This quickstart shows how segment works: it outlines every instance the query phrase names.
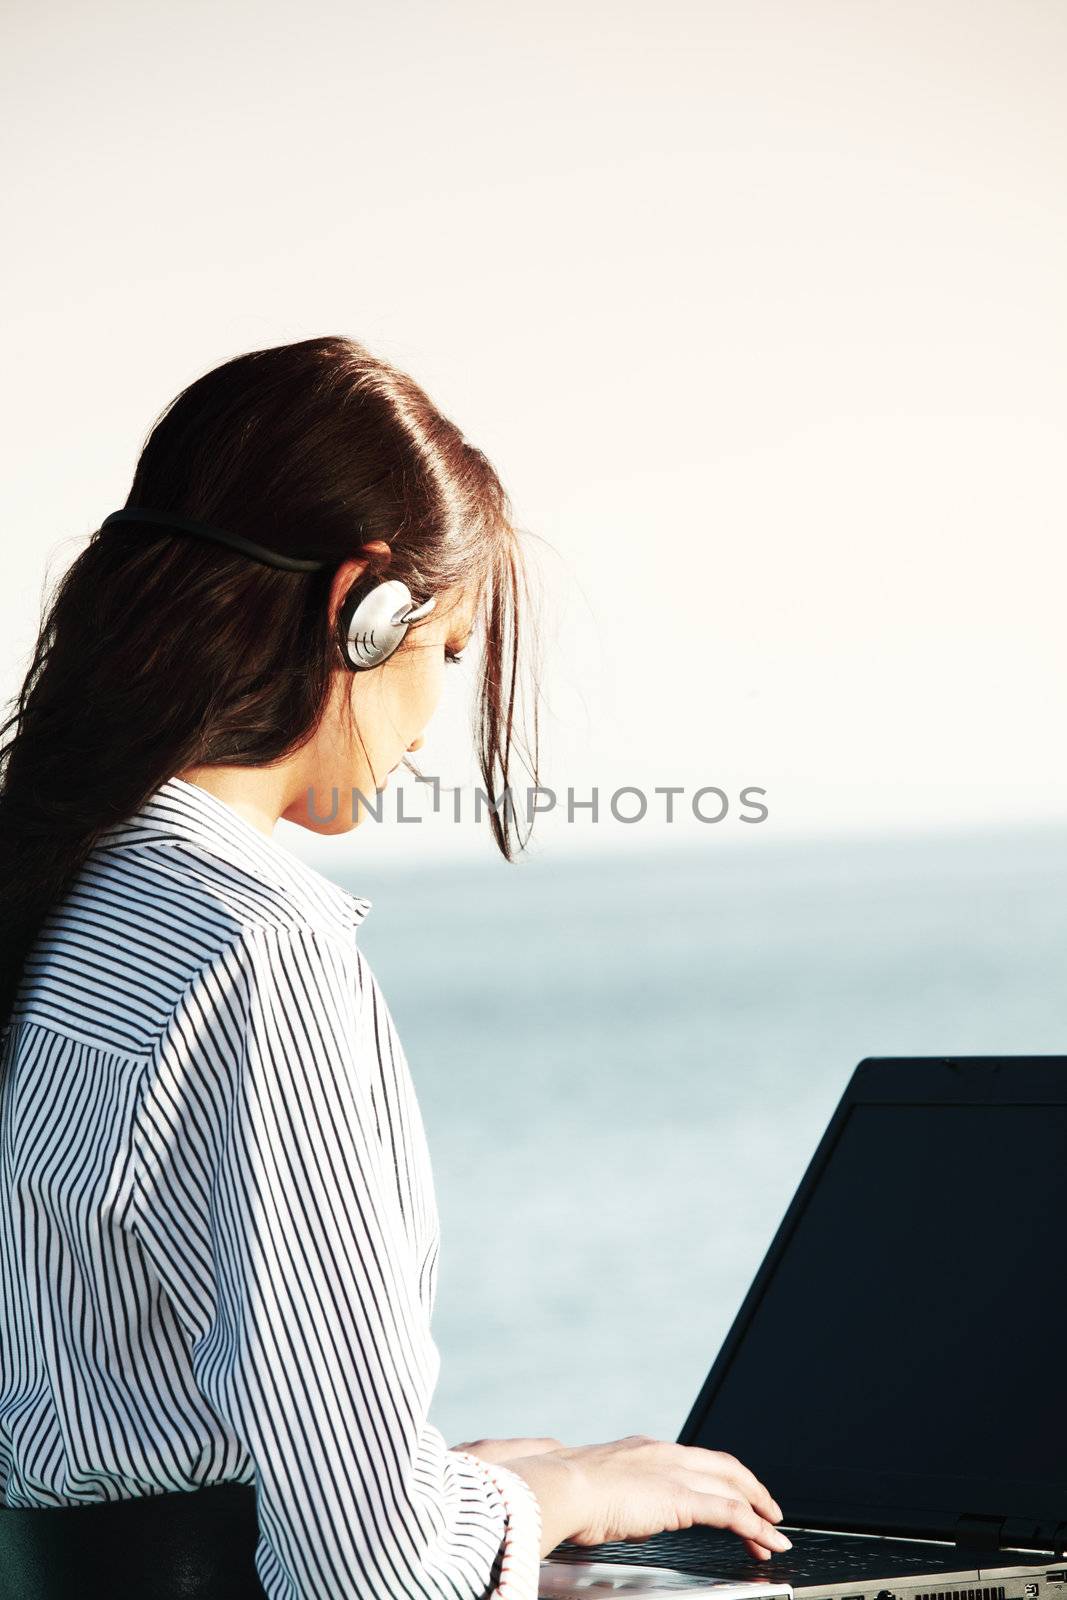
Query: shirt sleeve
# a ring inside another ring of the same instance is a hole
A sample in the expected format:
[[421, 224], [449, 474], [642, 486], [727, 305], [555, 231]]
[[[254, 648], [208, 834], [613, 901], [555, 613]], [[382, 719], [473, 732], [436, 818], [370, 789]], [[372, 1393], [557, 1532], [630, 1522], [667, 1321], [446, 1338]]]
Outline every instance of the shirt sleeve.
[[396, 1174], [379, 1137], [370, 1087], [378, 1067], [374, 1032], [361, 1007], [366, 976], [355, 951], [328, 934], [299, 929], [248, 929], [194, 976], [176, 1008], [144, 1073], [135, 1117], [136, 1231], [187, 1336], [194, 1382], [254, 1462], [258, 1520], [257, 1571], [271, 1600], [392, 1600], [536, 1600], [542, 1518], [536, 1495], [518, 1474], [449, 1448], [426, 1418], [440, 1365], [398, 1196]]

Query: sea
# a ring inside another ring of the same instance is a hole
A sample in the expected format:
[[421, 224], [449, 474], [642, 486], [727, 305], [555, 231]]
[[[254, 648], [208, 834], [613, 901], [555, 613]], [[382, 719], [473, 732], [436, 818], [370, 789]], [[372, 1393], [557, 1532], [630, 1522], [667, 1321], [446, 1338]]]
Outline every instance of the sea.
[[[451, 1445], [487, 1438], [551, 1435], [575, 1446], [639, 1432], [675, 1439], [853, 1068], [867, 1055], [1067, 1054], [1067, 827], [816, 841], [760, 839], [758, 846], [642, 848], [503, 861], [487, 840], [485, 858], [416, 868], [368, 858], [337, 879], [374, 902], [359, 936], [403, 1039], [427, 1129], [443, 1233], [432, 1333], [442, 1360], [430, 1418]], [[903, 1181], [891, 1164], [879, 1181]]]

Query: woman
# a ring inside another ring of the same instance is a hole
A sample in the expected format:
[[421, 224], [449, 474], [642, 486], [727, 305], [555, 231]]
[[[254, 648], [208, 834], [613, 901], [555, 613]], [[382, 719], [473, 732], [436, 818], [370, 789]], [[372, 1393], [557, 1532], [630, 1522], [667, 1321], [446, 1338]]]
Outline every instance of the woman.
[[[0, 1594], [270, 1597], [400, 1596], [533, 1600], [540, 1559], [566, 1537], [588, 1544], [700, 1523], [733, 1528], [758, 1557], [788, 1546], [770, 1493], [732, 1456], [638, 1437], [573, 1449], [554, 1439], [480, 1441], [450, 1449], [426, 1419], [440, 1363], [430, 1332], [439, 1229], [420, 1112], [391, 1015], [355, 938], [370, 903], [344, 892], [273, 842], [279, 816], [325, 834], [352, 829], [393, 768], [419, 747], [442, 690], [445, 667], [483, 624], [478, 747], [488, 793], [509, 784], [523, 573], [507, 498], [492, 468], [410, 379], [348, 339], [323, 338], [240, 356], [195, 382], [165, 411], [143, 449], [125, 511], [108, 518], [60, 582], [6, 735], [0, 801], [3, 1057], [0, 1108], [0, 1476]], [[501, 853], [514, 859], [513, 818], [506, 806], [488, 812]]]

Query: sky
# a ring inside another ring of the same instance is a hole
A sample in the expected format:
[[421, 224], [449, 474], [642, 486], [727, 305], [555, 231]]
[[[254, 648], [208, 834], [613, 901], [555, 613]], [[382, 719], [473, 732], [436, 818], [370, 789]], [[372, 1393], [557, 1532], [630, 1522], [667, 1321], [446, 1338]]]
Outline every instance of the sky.
[[[4, 478], [3, 695], [15, 693], [36, 633], [43, 589], [125, 494], [151, 421], [192, 378], [239, 351], [330, 332], [351, 335], [409, 371], [498, 467], [523, 530], [540, 599], [542, 780], [560, 799], [535, 830], [547, 850], [865, 833], [1025, 827], [1067, 816], [1063, 626], [1067, 324], [1067, 10], [1056, 0], [811, 0], [645, 4], [327, 3], [19, 4], [7, 7], [0, 81], [5, 107]], [[418, 785], [402, 782], [411, 825], [369, 823], [328, 850], [426, 856], [490, 849], [486, 828], [433, 816]], [[419, 758], [423, 771], [472, 791], [466, 667], [455, 670]], [[639, 823], [613, 822], [608, 801], [620, 787], [639, 791], [648, 808]], [[728, 797], [720, 823], [697, 821], [691, 797], [705, 787]], [[766, 819], [746, 825], [739, 795], [761, 788]], [[671, 824], [657, 787], [684, 791]], [[597, 790], [602, 816], [565, 810]]]

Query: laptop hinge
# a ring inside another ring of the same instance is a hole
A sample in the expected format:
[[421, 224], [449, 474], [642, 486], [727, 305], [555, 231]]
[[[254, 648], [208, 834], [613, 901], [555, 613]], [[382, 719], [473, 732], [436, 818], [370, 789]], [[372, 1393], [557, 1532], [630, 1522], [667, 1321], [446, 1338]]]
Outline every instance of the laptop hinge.
[[955, 1542], [958, 1547], [981, 1551], [996, 1551], [1001, 1548], [1004, 1519], [979, 1515], [961, 1514], [957, 1521], [955, 1531]]
[[1063, 1539], [1067, 1532], [1067, 1525], [1061, 1524], [1053, 1531], [1048, 1524], [1043, 1525], [1029, 1519], [992, 1517], [984, 1515], [962, 1514], [957, 1520], [954, 1537], [957, 1547], [977, 1551], [1023, 1550], [1056, 1552], [1064, 1548]]
[[1028, 1518], [1010, 1518], [1004, 1522], [1001, 1533], [1001, 1549], [1022, 1549], [1052, 1553], [1063, 1548], [1061, 1541], [1064, 1529], [1062, 1525], [1054, 1529], [1049, 1522], [1040, 1523]]

